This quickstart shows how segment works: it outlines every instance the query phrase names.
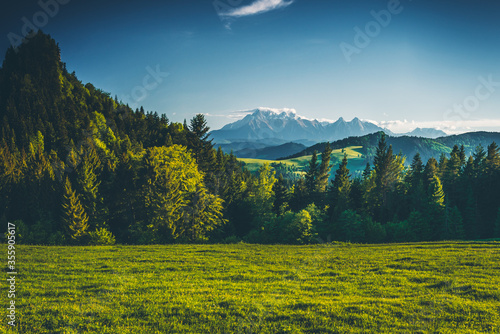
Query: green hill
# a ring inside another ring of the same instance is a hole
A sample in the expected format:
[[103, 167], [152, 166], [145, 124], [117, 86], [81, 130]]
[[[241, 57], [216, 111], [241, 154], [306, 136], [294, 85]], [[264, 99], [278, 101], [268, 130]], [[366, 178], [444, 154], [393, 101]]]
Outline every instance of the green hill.
[[[312, 153], [311, 154], [280, 160], [251, 159], [245, 158], [239, 158], [238, 160], [244, 163], [245, 167], [252, 172], [256, 172], [263, 164], [267, 163], [273, 166], [285, 165], [296, 169], [296, 172], [300, 174], [306, 172]], [[332, 174], [335, 172], [344, 155], [344, 151], [346, 153], [349, 161], [349, 168], [353, 174], [360, 172], [365, 168], [366, 162], [363, 153], [363, 146], [349, 146], [351, 147], [341, 148], [333, 150], [331, 157], [332, 169]], [[319, 153], [317, 158], [321, 158], [321, 153]]]
[[[396, 137], [387, 136], [387, 143], [393, 146], [393, 150], [396, 154], [400, 152], [407, 157], [407, 163], [411, 160], [416, 153], [420, 153], [421, 157], [425, 161], [432, 157], [438, 159], [441, 154], [447, 154], [451, 152], [454, 145], [463, 146], [467, 155], [471, 155], [477, 146], [481, 145], [485, 148], [493, 142], [500, 143], [500, 133], [496, 132], [473, 132], [459, 135], [446, 136], [435, 139], [408, 136]], [[365, 163], [372, 160], [379, 140], [383, 133], [381, 132], [360, 137], [352, 137], [330, 143], [330, 146], [335, 149], [356, 146], [363, 146], [359, 151], [365, 158]], [[321, 152], [324, 150], [326, 143], [319, 143], [288, 157], [283, 158], [283, 160], [312, 155], [313, 151]]]

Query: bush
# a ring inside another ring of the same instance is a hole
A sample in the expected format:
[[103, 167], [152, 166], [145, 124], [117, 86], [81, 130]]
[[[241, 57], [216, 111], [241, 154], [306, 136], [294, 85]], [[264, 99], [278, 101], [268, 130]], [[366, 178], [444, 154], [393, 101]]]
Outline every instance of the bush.
[[295, 213], [289, 212], [282, 216], [282, 223], [284, 235], [282, 235], [282, 241], [288, 244], [309, 244], [313, 242], [316, 236], [316, 235], [313, 229], [312, 220], [311, 216], [308, 211], [302, 209], [299, 213]]
[[365, 238], [365, 242], [370, 243], [381, 243], [385, 241], [387, 235], [385, 227], [383, 226], [378, 222], [373, 221], [371, 217], [365, 217], [363, 221], [364, 222]]
[[91, 245], [114, 245], [116, 241], [115, 238], [111, 232], [105, 228], [101, 228], [89, 233], [90, 240], [89, 243]]
[[66, 242], [66, 240], [63, 232], [57, 230], [56, 223], [50, 220], [43, 220], [38, 221], [33, 225], [29, 225], [25, 224], [22, 220], [17, 220], [12, 222], [16, 227], [16, 243], [22, 244], [33, 245], [64, 245]]

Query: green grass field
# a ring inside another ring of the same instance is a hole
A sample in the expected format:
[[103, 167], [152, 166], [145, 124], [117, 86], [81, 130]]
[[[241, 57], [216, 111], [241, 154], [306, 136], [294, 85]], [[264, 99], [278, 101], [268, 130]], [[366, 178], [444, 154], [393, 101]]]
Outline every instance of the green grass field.
[[[345, 148], [343, 153], [341, 149], [333, 150], [331, 157], [331, 163], [334, 165], [332, 171], [336, 170], [344, 155], [344, 152], [347, 153], [349, 164], [349, 168], [354, 171], [357, 170], [362, 170], [365, 168], [366, 164], [362, 151], [362, 146], [353, 146]], [[294, 166], [301, 172], [304, 172], [307, 167], [312, 156], [303, 156], [301, 157], [284, 160], [265, 160], [261, 159], [239, 158], [238, 160], [244, 162], [248, 170], [255, 173], [264, 163], [272, 164], [273, 163], [281, 163]], [[321, 154], [319, 151], [318, 158], [320, 158]]]
[[17, 329], [8, 331], [5, 314], [7, 294], [5, 280], [2, 286], [2, 332], [35, 333], [322, 333], [500, 333], [500, 243], [442, 243], [385, 245], [360, 245], [338, 244], [307, 246], [215, 245], [72, 247], [17, 246], [18, 279], [17, 284]]

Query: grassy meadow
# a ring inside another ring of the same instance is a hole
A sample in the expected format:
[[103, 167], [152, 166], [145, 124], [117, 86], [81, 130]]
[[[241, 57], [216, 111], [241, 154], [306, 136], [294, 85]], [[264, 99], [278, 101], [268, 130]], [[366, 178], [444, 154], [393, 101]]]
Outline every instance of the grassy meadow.
[[[332, 151], [331, 162], [333, 165], [332, 172], [336, 170], [344, 155], [344, 153], [347, 153], [349, 164], [349, 168], [354, 171], [357, 170], [361, 171], [365, 168], [366, 164], [362, 151], [363, 146], [352, 146], [342, 149], [337, 149]], [[273, 163], [280, 163], [296, 167], [301, 172], [305, 172], [310, 160], [312, 156], [303, 156], [296, 158], [281, 160], [267, 160], [261, 159], [241, 158], [237, 159], [244, 162], [247, 169], [252, 172], [256, 172], [264, 163], [272, 164]], [[321, 156], [321, 152], [318, 152], [318, 160]]]
[[[442, 243], [383, 245], [363, 245], [335, 244], [308, 246], [217, 245], [66, 247], [19, 246], [17, 250], [18, 279], [17, 284], [17, 330], [8, 330], [4, 315], [1, 328], [3, 332], [34, 333], [373, 333], [500, 333], [500, 244], [496, 242], [474, 243]], [[2, 284], [2, 305], [6, 305], [6, 284]]]

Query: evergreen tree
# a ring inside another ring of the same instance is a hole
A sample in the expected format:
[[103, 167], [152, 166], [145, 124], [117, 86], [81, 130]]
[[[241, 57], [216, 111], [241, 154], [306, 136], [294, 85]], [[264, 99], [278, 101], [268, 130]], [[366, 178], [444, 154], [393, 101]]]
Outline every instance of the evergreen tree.
[[368, 161], [362, 175], [364, 180], [368, 179], [370, 175], [372, 170], [369, 162]]
[[455, 204], [459, 199], [458, 188], [458, 181], [461, 170], [462, 164], [462, 160], [461, 153], [459, 148], [456, 144], [450, 154], [450, 158], [447, 162], [444, 167], [443, 174], [443, 184], [450, 203]]
[[330, 188], [330, 195], [332, 200], [331, 204], [332, 212], [332, 216], [334, 220], [339, 217], [341, 213], [349, 209], [350, 207], [350, 197], [351, 187], [350, 172], [347, 167], [348, 163], [347, 154], [344, 154], [344, 157], [338, 168], [336, 172], [335, 177]]
[[273, 205], [273, 212], [279, 215], [279, 214], [284, 212], [284, 210], [286, 210], [288, 206], [289, 196], [289, 192], [287, 188], [282, 174], [280, 174], [276, 182], [273, 186], [273, 191], [275, 195], [275, 197]]
[[431, 236], [431, 240], [437, 240], [442, 237], [445, 233], [445, 223], [443, 213], [444, 215], [445, 201], [445, 195], [439, 177], [435, 175], [432, 180], [429, 186], [428, 192], [428, 196], [429, 200], [426, 215], [430, 222], [431, 230], [432, 234]]
[[405, 178], [406, 186], [408, 187], [409, 209], [412, 210], [422, 210], [424, 202], [425, 197], [424, 178], [424, 166], [422, 162], [421, 157], [418, 152], [414, 157], [410, 166], [410, 168]]
[[402, 180], [404, 168], [404, 158], [400, 155], [393, 155], [392, 146], [387, 147], [385, 137], [385, 133], [381, 135], [374, 160], [374, 170], [373, 175], [375, 186], [366, 194], [367, 198], [366, 201], [370, 203], [372, 213], [375, 219], [386, 223], [391, 217], [397, 207], [397, 203], [394, 203], [394, 196], [390, 196], [391, 192], [397, 191]]
[[103, 227], [99, 225], [104, 222], [104, 217], [98, 218], [97, 206], [102, 203], [102, 202], [98, 195], [99, 187], [101, 182], [98, 177], [101, 165], [98, 155], [93, 147], [89, 147], [84, 154], [80, 165], [78, 169], [78, 182], [81, 188], [82, 200], [85, 210], [88, 214], [92, 224], [96, 227]]
[[457, 207], [456, 206], [449, 209], [447, 208], [445, 225], [446, 229], [443, 238], [450, 240], [463, 240], [465, 237], [465, 232], [462, 217]]
[[317, 156], [317, 151], [314, 151], [310, 161], [309, 162], [308, 170], [307, 171], [305, 177], [305, 182], [307, 190], [310, 195], [312, 195], [316, 193], [318, 181], [319, 173], [319, 166]]
[[68, 177], [67, 179], [66, 177], [65, 186], [63, 209], [63, 220], [69, 236], [74, 242], [80, 243], [84, 238], [87, 235], [89, 226], [88, 223], [88, 218], [85, 212], [83, 207], [80, 202], [79, 197], [76, 193], [72, 188]]
[[291, 193], [290, 200], [290, 206], [293, 211], [299, 211], [305, 208], [309, 203], [309, 193], [306, 184], [305, 180], [302, 176], [292, 188], [290, 192]]
[[318, 173], [316, 191], [323, 194], [326, 190], [328, 185], [328, 179], [329, 181], [331, 167], [330, 162], [332, 150], [329, 143], [327, 143], [321, 157], [321, 162]]

